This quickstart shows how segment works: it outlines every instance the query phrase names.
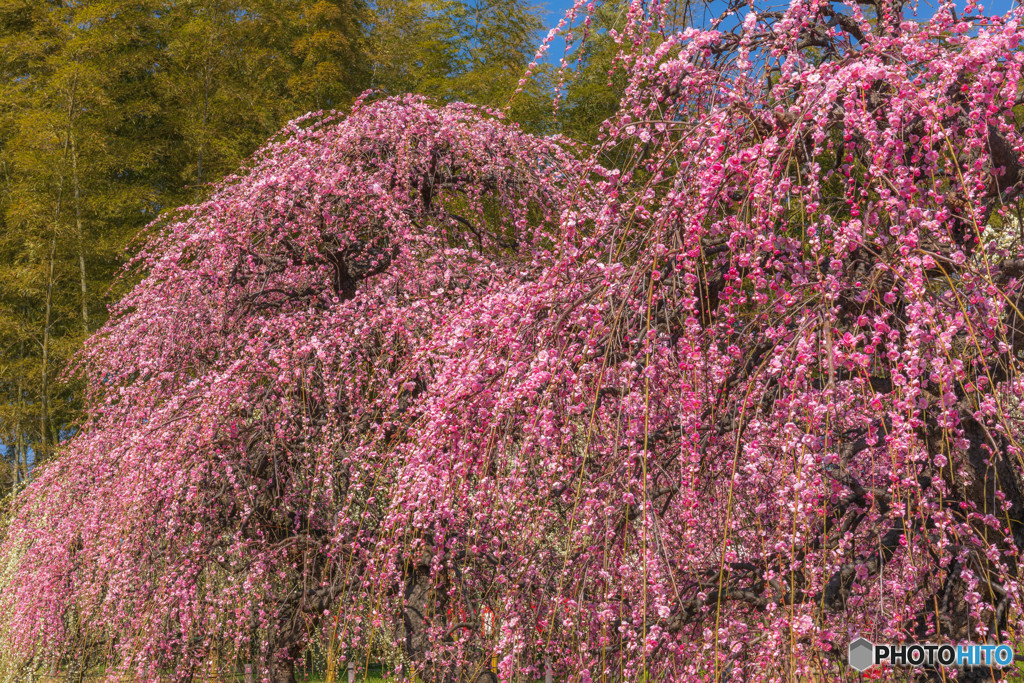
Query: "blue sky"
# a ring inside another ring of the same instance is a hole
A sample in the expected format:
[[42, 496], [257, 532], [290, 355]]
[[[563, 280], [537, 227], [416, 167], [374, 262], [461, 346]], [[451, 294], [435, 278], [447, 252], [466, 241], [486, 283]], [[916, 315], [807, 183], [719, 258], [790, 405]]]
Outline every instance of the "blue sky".
[[[542, 7], [542, 16], [545, 22], [546, 30], [552, 28], [563, 18], [565, 14], [574, 4], [573, 0], [542, 0], [536, 3]], [[559, 35], [553, 42], [546, 55], [547, 62], [558, 64], [563, 54], [564, 48], [564, 42]]]
[[547, 2], [541, 3], [546, 11], [547, 16], [545, 17], [546, 23], [549, 27], [554, 26], [570, 7], [574, 4], [572, 0], [548, 0]]
[[[537, 0], [537, 4], [542, 8], [542, 15], [547, 29], [555, 26], [558, 22], [573, 5], [573, 0]], [[1001, 15], [1009, 11], [1019, 0], [980, 0], [979, 4], [983, 7], [986, 15]], [[557, 62], [562, 56], [564, 43], [557, 37], [549, 49], [547, 56], [548, 61]], [[939, 4], [939, 0], [919, 0], [918, 16], [923, 17], [930, 16], [934, 7]], [[755, 0], [755, 5], [759, 7], [770, 6], [777, 8], [788, 6], [788, 0]], [[724, 9], [724, 3], [720, 0], [711, 0], [709, 9], [713, 10], [716, 6]], [[962, 9], [965, 4], [965, 0], [956, 0], [957, 9]]]

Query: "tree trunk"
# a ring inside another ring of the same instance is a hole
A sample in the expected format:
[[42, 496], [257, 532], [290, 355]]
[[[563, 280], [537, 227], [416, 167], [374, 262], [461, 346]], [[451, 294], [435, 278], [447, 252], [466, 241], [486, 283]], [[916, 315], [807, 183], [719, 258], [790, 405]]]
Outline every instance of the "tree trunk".
[[14, 446], [15, 454], [13, 484], [12, 493], [16, 493], [22, 481], [22, 470], [23, 464], [26, 459], [24, 444], [24, 434], [22, 424], [18, 425], [18, 440]]
[[209, 107], [211, 68], [208, 60], [204, 67], [204, 83], [202, 123], [198, 153], [197, 176], [197, 184], [201, 186], [203, 179], [203, 164], [209, 115]]
[[271, 679], [272, 683], [296, 683], [294, 666], [293, 662], [283, 663], [285, 662], [281, 662], [276, 665]]
[[84, 251], [85, 247], [81, 209], [81, 197], [78, 170], [78, 153], [75, 139], [72, 132], [71, 139], [72, 173], [73, 177], [73, 191], [74, 197], [78, 256], [80, 276], [81, 312], [83, 335], [89, 335], [89, 319], [87, 295], [86, 265]]
[[48, 275], [45, 304], [45, 313], [42, 343], [41, 375], [40, 390], [40, 448], [37, 457], [45, 457], [49, 449], [48, 435], [49, 425], [49, 377], [48, 368], [50, 331], [52, 315], [52, 306], [54, 279], [54, 266], [56, 243], [56, 225], [55, 227], [50, 250], [48, 268]]
[[0, 440], [0, 452], [6, 459], [6, 456], [10, 455], [11, 467], [11, 472], [12, 490], [16, 490], [16, 484], [14, 481], [16, 477], [15, 470], [16, 472], [15, 459], [17, 456], [16, 449], [13, 440], [11, 444], [7, 444], [4, 440]]
[[414, 566], [406, 579], [405, 596], [405, 606], [397, 635], [402, 644], [406, 655], [414, 664], [423, 662], [429, 646], [427, 633], [428, 627], [428, 616], [431, 612], [431, 589], [429, 564]]
[[294, 612], [287, 608], [282, 613], [281, 623], [286, 625], [275, 634], [269, 653], [269, 671], [271, 683], [296, 683], [295, 668], [301, 656], [304, 648], [300, 643], [304, 643], [299, 626], [300, 620], [293, 619]]
[[295, 666], [299, 656], [296, 646], [291, 646], [283, 650], [277, 650], [284, 653], [284, 654], [273, 659], [271, 663], [270, 679], [272, 683], [296, 683]]
[[22, 469], [23, 465], [26, 478], [28, 471], [24, 416], [24, 352], [25, 344], [23, 339], [19, 345], [19, 367], [17, 389], [17, 440], [15, 446], [15, 468], [12, 492], [16, 492], [21, 482]]
[[[50, 330], [52, 320], [55, 256], [59, 224], [63, 208], [64, 172], [59, 176], [53, 221], [53, 233], [51, 239], [48, 267], [42, 347], [40, 413], [40, 445], [36, 460], [47, 457], [49, 447], [49, 374], [48, 370]], [[70, 150], [73, 133], [75, 101], [77, 86], [77, 77], [73, 83], [68, 102], [67, 127], [63, 148], [63, 160], [65, 164]]]

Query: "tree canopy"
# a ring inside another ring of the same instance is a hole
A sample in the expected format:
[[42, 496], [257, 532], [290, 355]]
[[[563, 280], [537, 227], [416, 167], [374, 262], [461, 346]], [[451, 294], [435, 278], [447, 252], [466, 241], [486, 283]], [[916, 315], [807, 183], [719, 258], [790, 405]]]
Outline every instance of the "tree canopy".
[[[614, 35], [625, 70], [621, 101], [593, 146], [531, 135], [493, 110], [406, 97], [358, 101], [349, 114], [313, 114], [297, 119], [209, 196], [158, 222], [133, 265], [138, 281], [80, 355], [89, 416], [79, 433], [16, 500], [0, 548], [0, 652], [13, 672], [100, 652], [110, 676], [193, 678], [214, 659], [284, 683], [309, 643], [320, 638], [333, 654], [352, 656], [380, 640], [400, 654], [401, 676], [433, 681], [537, 678], [546, 658], [559, 678], [574, 680], [834, 679], [844, 675], [850, 633], [882, 641], [1015, 642], [1023, 624], [1018, 560], [1024, 544], [1024, 464], [1021, 460], [1024, 246], [1019, 210], [1024, 142], [1017, 115], [1024, 97], [1023, 9], [996, 18], [948, 4], [914, 21], [900, 2], [829, 4], [798, 0], [777, 13], [733, 6], [724, 21], [673, 32], [657, 6], [634, 0]], [[1002, 672], [987, 668], [958, 671], [958, 680], [992, 680]], [[614, 147], [615, 169], [600, 165]]]

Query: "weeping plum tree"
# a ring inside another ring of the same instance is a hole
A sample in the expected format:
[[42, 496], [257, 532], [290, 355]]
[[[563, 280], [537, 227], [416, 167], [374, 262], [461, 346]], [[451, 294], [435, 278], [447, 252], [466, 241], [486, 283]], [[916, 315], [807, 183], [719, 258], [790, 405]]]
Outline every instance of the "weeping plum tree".
[[[111, 675], [193, 677], [216, 654], [284, 682], [311, 637], [350, 653], [383, 636], [405, 652], [405, 674], [429, 681], [482, 680], [493, 655], [502, 681], [535, 677], [544, 658], [566, 680], [831, 680], [844, 675], [846, 646], [854, 634], [878, 640], [1017, 642], [1024, 620], [1018, 564], [1024, 541], [1024, 463], [1021, 459], [1024, 243], [1019, 211], [1024, 144], [1015, 119], [1023, 91], [1020, 10], [995, 18], [946, 5], [919, 21], [900, 3], [834, 4], [797, 0], [781, 13], [740, 6], [709, 28], [663, 33], [658, 5], [633, 2], [619, 37], [628, 83], [620, 108], [591, 152], [524, 135], [487, 113], [457, 105], [436, 111], [415, 98], [358, 105], [350, 116], [302, 119], [260, 153], [250, 168], [156, 234], [136, 262], [145, 276], [81, 357], [90, 382], [90, 417], [81, 434], [18, 498], [4, 541], [0, 628], [6, 662], [29, 667], [71, 657], [88, 643], [102, 642]], [[594, 162], [610, 147], [631, 152], [624, 167], [607, 171]], [[999, 670], [959, 671], [961, 681], [1000, 678]]]
[[[216, 652], [228, 661], [238, 656], [275, 681], [293, 680], [293, 665], [326, 612], [340, 604], [392, 618], [371, 596], [402, 602], [404, 586], [425, 570], [415, 535], [394, 537], [395, 514], [406, 507], [391, 496], [405, 472], [400, 453], [449, 344], [440, 333], [469, 302], [502, 290], [553, 258], [559, 217], [574, 197], [586, 197], [581, 164], [555, 144], [524, 135], [475, 109], [457, 105], [435, 111], [416, 98], [357, 107], [347, 118], [313, 117], [296, 122], [258, 155], [244, 175], [226, 180], [207, 202], [187, 208], [152, 240], [134, 263], [147, 273], [82, 355], [81, 367], [90, 380], [90, 414], [76, 443], [17, 503], [17, 518], [4, 542], [4, 654], [31, 666], [50, 660], [78, 661], [81, 648], [107, 641], [117, 674], [192, 678]], [[423, 654], [423, 628], [409, 621], [410, 654]], [[427, 609], [411, 598], [410, 613]]]

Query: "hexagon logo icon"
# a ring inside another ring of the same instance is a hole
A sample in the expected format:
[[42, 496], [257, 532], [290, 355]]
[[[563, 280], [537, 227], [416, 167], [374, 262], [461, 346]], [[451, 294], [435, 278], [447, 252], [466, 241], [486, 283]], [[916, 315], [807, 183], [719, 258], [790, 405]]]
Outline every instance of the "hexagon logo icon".
[[859, 672], [863, 672], [874, 664], [873, 652], [874, 648], [873, 644], [865, 638], [858, 638], [849, 644], [848, 659], [849, 666]]

